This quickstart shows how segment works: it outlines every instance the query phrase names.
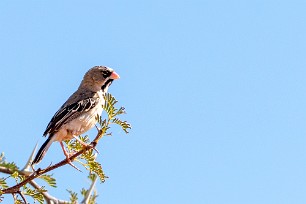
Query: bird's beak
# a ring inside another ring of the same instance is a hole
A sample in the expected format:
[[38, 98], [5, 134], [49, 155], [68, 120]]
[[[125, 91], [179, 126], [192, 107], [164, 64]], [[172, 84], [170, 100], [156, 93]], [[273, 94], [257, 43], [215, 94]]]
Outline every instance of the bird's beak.
[[120, 77], [117, 73], [113, 71], [111, 75], [110, 76], [111, 79], [119, 79]]

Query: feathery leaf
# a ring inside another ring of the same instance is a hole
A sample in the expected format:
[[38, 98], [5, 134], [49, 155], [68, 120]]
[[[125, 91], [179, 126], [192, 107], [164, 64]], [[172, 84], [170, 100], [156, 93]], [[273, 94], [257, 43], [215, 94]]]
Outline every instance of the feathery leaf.
[[57, 187], [56, 184], [56, 179], [52, 177], [53, 175], [54, 174], [51, 175], [45, 174], [38, 177], [42, 179], [46, 182], [52, 187], [56, 188]]
[[125, 133], [129, 133], [128, 129], [131, 129], [131, 125], [126, 121], [123, 121], [117, 118], [113, 118], [111, 122], [120, 125], [118, 126], [122, 126], [121, 127]]
[[77, 193], [72, 191], [73, 190], [66, 190], [69, 192], [70, 196], [70, 198], [71, 204], [73, 204], [77, 203], [78, 200]]

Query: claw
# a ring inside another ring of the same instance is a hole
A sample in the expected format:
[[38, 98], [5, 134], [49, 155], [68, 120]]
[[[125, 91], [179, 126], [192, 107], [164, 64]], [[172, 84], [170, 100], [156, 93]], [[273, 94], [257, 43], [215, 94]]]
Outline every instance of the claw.
[[68, 161], [68, 164], [77, 170], [81, 172], [83, 172], [75, 166], [71, 161], [69, 157], [70, 157], [70, 155], [66, 150], [63, 144], [63, 142], [60, 142], [60, 144], [65, 156], [66, 156], [66, 160]]
[[[76, 140], [84, 146], [86, 147], [91, 145], [89, 144], [88, 144], [79, 139], [77, 136], [73, 136]], [[99, 152], [95, 147], [91, 146], [95, 151], [99, 154]]]
[[67, 158], [68, 161], [69, 159], [68, 164], [80, 172], [83, 172], [78, 168], [71, 162], [69, 158]]

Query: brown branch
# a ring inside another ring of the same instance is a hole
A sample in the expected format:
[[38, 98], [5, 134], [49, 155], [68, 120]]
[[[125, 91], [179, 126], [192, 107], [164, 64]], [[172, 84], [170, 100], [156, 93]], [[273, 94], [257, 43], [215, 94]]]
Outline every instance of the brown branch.
[[[0, 189], [0, 196], [4, 194], [11, 194], [15, 198], [18, 193], [22, 197], [24, 202], [27, 203], [21, 190], [19, 189], [29, 183], [33, 188], [38, 190], [42, 188], [33, 180], [36, 178], [44, 174], [62, 166], [69, 164], [73, 161], [79, 156], [87, 151], [92, 149], [96, 150], [95, 148], [99, 141], [106, 133], [113, 118], [111, 118], [123, 113], [125, 112], [122, 106], [119, 110], [115, 109], [116, 113], [110, 115], [110, 110], [103, 108], [108, 114], [108, 119], [102, 121], [101, 117], [97, 115], [97, 119], [102, 129], [98, 129], [98, 132], [95, 138], [89, 145], [84, 147], [80, 150], [71, 156], [57, 163], [58, 164], [51, 165], [44, 169], [38, 168], [36, 171], [31, 164], [31, 160], [35, 151], [36, 151], [36, 147], [35, 147], [29, 160], [26, 165], [22, 170], [18, 170], [14, 169], [14, 170], [4, 167], [0, 167], [0, 172], [12, 175], [16, 171], [18, 171], [19, 175], [23, 175], [25, 179], [20, 183], [6, 189]], [[54, 202], [59, 203], [66, 203], [66, 201], [61, 201], [50, 195], [47, 192], [43, 191], [41, 193], [44, 197], [45, 201], [49, 204]], [[116, 101], [113, 103], [109, 103], [110, 106], [113, 106], [117, 101], [110, 95], [112, 94], [107, 94], [105, 97], [106, 104], [108, 100]], [[131, 128], [130, 124], [124, 122], [125, 124], [118, 123], [126, 133], [128, 133], [126, 129], [130, 129]], [[0, 197], [0, 203], [1, 202], [3, 197]], [[32, 166], [33, 171], [29, 170]], [[91, 187], [92, 190], [94, 182]]]
[[[15, 185], [6, 189], [1, 190], [1, 193], [4, 194], [11, 194], [18, 193], [21, 187], [32, 181], [34, 179], [48, 172], [65, 165], [72, 161], [80, 155], [89, 150], [95, 148], [99, 140], [102, 138], [103, 134], [104, 131], [100, 130], [94, 140], [87, 146], [83, 147], [83, 149], [77, 152], [67, 159], [67, 158], [55, 164], [44, 169], [41, 169], [39, 168], [30, 175], [24, 180], [18, 184]], [[10, 174], [14, 173], [9, 170], [8, 169], [8, 173]]]
[[22, 193], [21, 191], [16, 192], [20, 195], [25, 204], [27, 204], [26, 198], [25, 197]]
[[[60, 200], [54, 197], [47, 193], [47, 192], [44, 191], [40, 193], [44, 196], [46, 202], [49, 204], [54, 203], [50, 201], [54, 201], [59, 204], [63, 204], [68, 203], [68, 201], [62, 200]], [[14, 173], [14, 172], [7, 168], [3, 167], [0, 166], [0, 171], [1, 173], [10, 174]], [[34, 180], [30, 180], [32, 181], [29, 181], [29, 183], [33, 188], [37, 189], [41, 189], [41, 185], [40, 187]], [[17, 172], [21, 175], [25, 175], [26, 177], [26, 175], [23, 171], [19, 171]], [[1, 203], [1, 199], [0, 201]]]
[[0, 172], [7, 174], [11, 174], [14, 172], [9, 169], [5, 167], [0, 166]]
[[[55, 203], [62, 204], [67, 204], [68, 202], [69, 201], [61, 200], [60, 200], [54, 197], [47, 193], [48, 192], [46, 192], [44, 191], [40, 193], [44, 196], [45, 201], [49, 204], [51, 204], [55, 202]], [[41, 186], [40, 186], [33, 180], [32, 179], [29, 183], [30, 185], [36, 189], [41, 189]]]

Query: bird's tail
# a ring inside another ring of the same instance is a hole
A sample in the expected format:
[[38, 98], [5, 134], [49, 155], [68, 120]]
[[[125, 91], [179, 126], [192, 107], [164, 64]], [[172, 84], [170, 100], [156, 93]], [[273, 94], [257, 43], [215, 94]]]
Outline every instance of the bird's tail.
[[32, 165], [35, 164], [39, 163], [45, 155], [47, 151], [53, 142], [52, 136], [49, 136], [47, 139], [40, 148], [36, 155], [34, 161], [33, 159]]

